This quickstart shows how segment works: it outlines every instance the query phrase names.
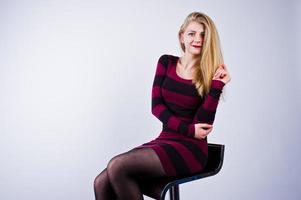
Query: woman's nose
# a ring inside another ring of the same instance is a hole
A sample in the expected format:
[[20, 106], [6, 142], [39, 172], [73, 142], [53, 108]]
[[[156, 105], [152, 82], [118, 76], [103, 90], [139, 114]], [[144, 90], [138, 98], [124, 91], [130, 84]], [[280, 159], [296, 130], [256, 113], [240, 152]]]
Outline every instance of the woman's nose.
[[196, 36], [195, 39], [196, 42], [202, 42], [203, 39], [202, 36]]

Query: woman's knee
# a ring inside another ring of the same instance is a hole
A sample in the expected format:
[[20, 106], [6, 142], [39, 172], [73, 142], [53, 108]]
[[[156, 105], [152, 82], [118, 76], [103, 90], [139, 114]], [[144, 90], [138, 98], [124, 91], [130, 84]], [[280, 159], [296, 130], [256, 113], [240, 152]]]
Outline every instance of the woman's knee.
[[104, 169], [99, 175], [95, 177], [94, 182], [94, 186], [98, 188], [99, 187], [104, 185], [108, 182], [109, 182], [108, 174], [107, 173], [107, 169]]
[[108, 163], [107, 167], [108, 175], [110, 180], [113, 181], [117, 179], [121, 176], [124, 176], [127, 172], [128, 164], [129, 164], [127, 160], [127, 156], [122, 154], [121, 154], [112, 158]]

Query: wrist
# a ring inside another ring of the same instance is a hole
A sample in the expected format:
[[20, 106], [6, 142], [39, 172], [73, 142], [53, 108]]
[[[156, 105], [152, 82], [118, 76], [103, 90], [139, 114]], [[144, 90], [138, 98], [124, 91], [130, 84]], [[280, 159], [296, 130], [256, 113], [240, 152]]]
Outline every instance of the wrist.
[[190, 137], [194, 137], [195, 135], [195, 124], [189, 124], [188, 127], [188, 136]]
[[220, 80], [214, 80], [216, 79], [212, 80], [211, 87], [211, 88], [218, 89], [222, 90], [225, 85], [225, 83], [224, 82]]

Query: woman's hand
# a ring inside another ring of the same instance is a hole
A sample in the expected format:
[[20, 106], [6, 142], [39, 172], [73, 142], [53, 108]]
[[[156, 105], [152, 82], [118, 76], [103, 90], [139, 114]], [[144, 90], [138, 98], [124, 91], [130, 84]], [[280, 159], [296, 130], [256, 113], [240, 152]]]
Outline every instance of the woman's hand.
[[194, 124], [195, 128], [195, 135], [194, 137], [198, 139], [203, 139], [212, 131], [213, 127], [212, 125], [205, 123], [196, 123], [198, 124]]
[[214, 75], [213, 80], [219, 80], [225, 83], [226, 85], [231, 79], [229, 73], [225, 65], [226, 64], [221, 64], [216, 71]]

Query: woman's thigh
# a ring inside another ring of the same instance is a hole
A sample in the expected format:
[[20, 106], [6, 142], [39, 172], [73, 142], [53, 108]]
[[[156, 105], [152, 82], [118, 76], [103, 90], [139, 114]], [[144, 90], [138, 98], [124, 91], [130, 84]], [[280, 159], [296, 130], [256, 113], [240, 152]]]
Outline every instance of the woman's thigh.
[[150, 148], [143, 148], [139, 149], [133, 149], [127, 152], [118, 155], [111, 159], [109, 163], [107, 168], [109, 172], [109, 173], [113, 171], [117, 173], [119, 173], [131, 176], [138, 178], [149, 178], [162, 177], [166, 176], [162, 165], [160, 160], [158, 156], [154, 150]]

